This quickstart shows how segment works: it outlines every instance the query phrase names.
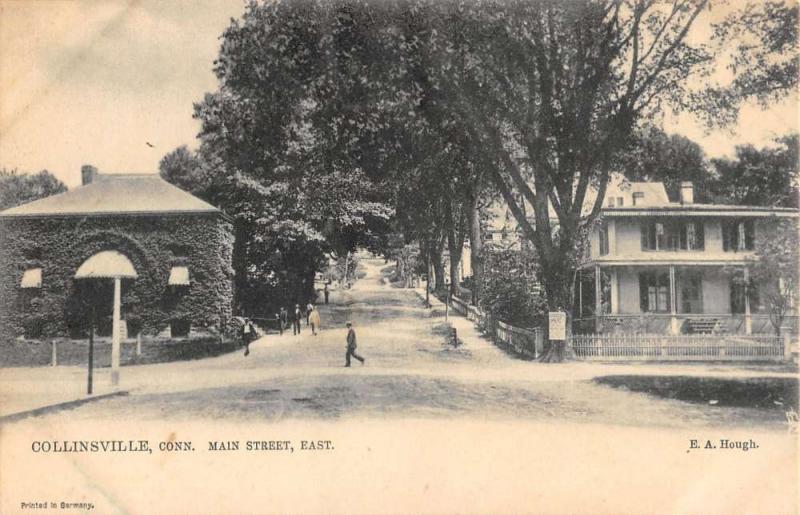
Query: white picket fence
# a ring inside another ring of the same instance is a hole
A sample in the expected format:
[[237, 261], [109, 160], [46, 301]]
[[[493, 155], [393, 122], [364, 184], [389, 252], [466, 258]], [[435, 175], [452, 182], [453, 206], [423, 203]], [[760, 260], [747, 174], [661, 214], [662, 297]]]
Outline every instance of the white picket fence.
[[[704, 334], [682, 335], [644, 334], [588, 334], [571, 336], [571, 345], [577, 359], [591, 361], [782, 361], [791, 359], [791, 340], [787, 333], [783, 338], [768, 334], [748, 335], [712, 335]], [[483, 331], [497, 341], [505, 343], [524, 356], [535, 358], [542, 354], [544, 346], [543, 333], [540, 328], [524, 329], [512, 326], [501, 321], [491, 320], [479, 309], [454, 296], [450, 298], [453, 310], [471, 320]]]
[[662, 361], [780, 361], [790, 358], [788, 354], [790, 342], [788, 337], [782, 338], [772, 335], [752, 335], [748, 336], [730, 335], [634, 335], [591, 334], [589, 335], [573, 335], [571, 342], [576, 358], [587, 360], [633, 361], [657, 360]]

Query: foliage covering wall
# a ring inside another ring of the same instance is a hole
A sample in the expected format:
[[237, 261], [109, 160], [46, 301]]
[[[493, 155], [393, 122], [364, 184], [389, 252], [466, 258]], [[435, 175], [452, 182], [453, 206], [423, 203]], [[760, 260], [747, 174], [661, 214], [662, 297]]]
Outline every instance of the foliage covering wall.
[[[133, 216], [0, 219], [0, 336], [78, 336], [86, 332], [92, 297], [111, 285], [111, 280], [75, 280], [74, 275], [78, 267], [92, 255], [105, 250], [117, 250], [129, 257], [139, 276], [134, 280], [123, 280], [122, 301], [124, 318], [128, 320], [129, 332], [159, 333], [174, 320], [189, 320], [193, 328], [213, 330], [226, 327], [231, 318], [233, 236], [230, 224], [218, 215], [182, 215], [178, 216]], [[187, 265], [190, 273], [190, 286], [177, 288], [167, 285], [172, 265]], [[42, 267], [42, 287], [38, 289], [20, 289], [20, 281], [25, 269]]]

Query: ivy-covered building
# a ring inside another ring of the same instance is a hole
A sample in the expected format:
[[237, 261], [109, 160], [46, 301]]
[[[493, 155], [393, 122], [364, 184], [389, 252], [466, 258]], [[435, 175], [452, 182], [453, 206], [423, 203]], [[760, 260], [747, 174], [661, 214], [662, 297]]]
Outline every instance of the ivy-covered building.
[[227, 325], [231, 317], [233, 232], [230, 220], [217, 208], [168, 183], [156, 175], [99, 175], [94, 167], [86, 166], [82, 169], [82, 185], [70, 191], [25, 204], [0, 212], [0, 335], [34, 337], [86, 337], [92, 316], [99, 335], [111, 335], [115, 294], [122, 301], [116, 303], [122, 336], [140, 333], [186, 335], [190, 332], [216, 332]]

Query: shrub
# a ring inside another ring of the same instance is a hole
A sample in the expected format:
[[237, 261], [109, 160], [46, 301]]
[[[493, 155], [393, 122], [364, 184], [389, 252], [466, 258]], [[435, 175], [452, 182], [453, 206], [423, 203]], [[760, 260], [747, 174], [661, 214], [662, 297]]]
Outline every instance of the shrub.
[[491, 317], [521, 327], [533, 327], [540, 324], [542, 315], [546, 315], [546, 302], [538, 280], [539, 268], [535, 252], [531, 250], [516, 250], [486, 249], [485, 254], [485, 266], [481, 284], [482, 293], [479, 302], [480, 307]]

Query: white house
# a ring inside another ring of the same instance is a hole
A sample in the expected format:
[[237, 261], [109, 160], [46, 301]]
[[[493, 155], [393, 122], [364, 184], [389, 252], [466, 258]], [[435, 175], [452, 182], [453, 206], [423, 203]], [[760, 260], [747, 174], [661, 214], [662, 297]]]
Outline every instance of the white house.
[[761, 235], [756, 222], [773, 217], [798, 218], [798, 209], [694, 203], [693, 185], [687, 182], [682, 184], [680, 202], [669, 202], [663, 184], [634, 182], [615, 186], [609, 189], [605, 199], [600, 222], [592, 235], [589, 254], [577, 273], [575, 317], [576, 332], [695, 333], [699, 332], [764, 333], [773, 331], [768, 316], [758, 298], [758, 286], [749, 283], [744, 266], [748, 258], [753, 258], [755, 243]]

